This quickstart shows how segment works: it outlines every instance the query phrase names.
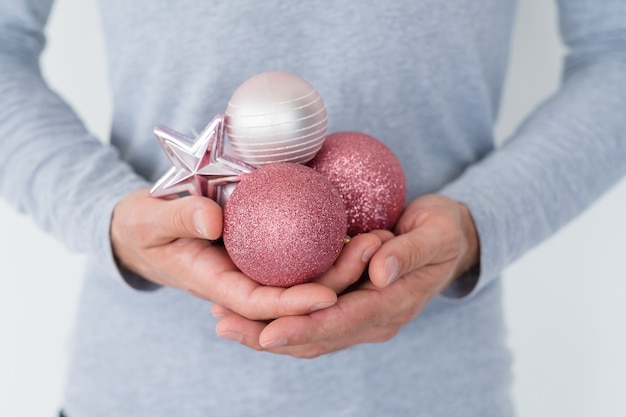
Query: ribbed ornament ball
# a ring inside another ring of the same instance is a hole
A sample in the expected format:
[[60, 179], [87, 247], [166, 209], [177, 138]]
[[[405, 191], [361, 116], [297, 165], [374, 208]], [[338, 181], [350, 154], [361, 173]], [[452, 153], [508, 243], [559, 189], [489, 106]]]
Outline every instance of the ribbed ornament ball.
[[329, 269], [337, 258], [343, 247], [347, 224], [345, 208], [338, 191], [325, 177], [307, 166], [291, 163], [278, 163], [262, 167], [244, 176], [231, 195], [224, 209], [224, 225], [223, 238], [225, 246], [232, 260], [241, 271], [252, 279], [264, 285], [286, 287], [311, 281], [320, 276]]
[[322, 145], [327, 133], [327, 113], [321, 97], [311, 84], [299, 76], [286, 72], [275, 71], [259, 74], [247, 80], [238, 87], [230, 99], [227, 107], [225, 125], [229, 141], [235, 154], [243, 161], [257, 167], [272, 163], [283, 162], [305, 163], [313, 158]]
[[372, 136], [358, 132], [339, 132], [329, 135], [317, 155], [308, 165], [324, 175], [338, 188], [346, 208], [348, 219], [348, 235], [351, 236], [377, 229], [392, 229], [402, 213], [406, 197], [406, 182], [403, 170], [397, 158], [387, 146]]

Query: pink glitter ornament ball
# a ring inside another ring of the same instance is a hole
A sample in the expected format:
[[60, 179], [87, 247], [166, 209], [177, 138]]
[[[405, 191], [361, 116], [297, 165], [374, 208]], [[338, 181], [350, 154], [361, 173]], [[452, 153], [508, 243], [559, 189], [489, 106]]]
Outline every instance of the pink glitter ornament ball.
[[374, 137], [358, 132], [340, 132], [329, 135], [321, 149], [313, 160], [307, 164], [323, 174], [338, 188], [347, 211], [348, 221], [348, 235], [352, 236], [376, 229], [392, 229], [403, 211], [406, 195], [406, 184], [404, 172], [397, 158], [389, 148]]
[[337, 189], [323, 176], [309, 167], [293, 163], [277, 163], [264, 166], [249, 174], [245, 174], [233, 192], [224, 209], [224, 223], [223, 240], [230, 257], [240, 270], [254, 280], [265, 285], [285, 287], [314, 280], [330, 268], [342, 249], [347, 228], [346, 211]]

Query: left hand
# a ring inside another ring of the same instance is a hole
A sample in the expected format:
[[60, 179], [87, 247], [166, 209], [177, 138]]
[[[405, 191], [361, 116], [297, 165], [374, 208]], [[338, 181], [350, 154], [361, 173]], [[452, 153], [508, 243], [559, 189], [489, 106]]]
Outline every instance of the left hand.
[[[408, 205], [396, 227], [397, 237], [386, 231], [377, 231], [357, 236], [346, 247], [332, 269], [318, 281], [339, 293], [338, 302], [331, 307], [304, 315], [279, 317], [270, 322], [248, 320], [217, 304], [212, 307], [213, 314], [220, 319], [216, 329], [217, 334], [226, 336], [254, 349], [305, 358], [312, 358], [362, 343], [383, 342], [393, 338], [403, 326], [413, 320], [433, 297], [447, 287], [455, 279], [479, 261], [479, 246], [475, 225], [467, 207], [442, 195], [429, 195], [418, 198]], [[375, 242], [379, 242], [369, 264], [369, 279], [345, 291], [349, 286], [354, 284], [364, 272]]]

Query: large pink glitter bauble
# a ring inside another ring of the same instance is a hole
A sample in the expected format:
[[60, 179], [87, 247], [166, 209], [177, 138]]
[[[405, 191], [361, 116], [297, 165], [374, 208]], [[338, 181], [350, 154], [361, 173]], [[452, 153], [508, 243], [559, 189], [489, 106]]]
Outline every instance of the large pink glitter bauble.
[[329, 135], [321, 149], [313, 160], [307, 164], [323, 174], [338, 188], [347, 211], [348, 221], [348, 234], [352, 236], [376, 229], [392, 229], [403, 211], [406, 195], [406, 182], [403, 170], [397, 158], [389, 148], [374, 137], [358, 132], [340, 132]]
[[314, 280], [330, 268], [342, 250], [347, 227], [346, 212], [338, 191], [325, 177], [309, 167], [293, 163], [277, 163], [264, 166], [249, 174], [245, 174], [225, 205], [223, 240], [230, 257], [240, 270], [254, 280], [265, 285], [285, 287]]

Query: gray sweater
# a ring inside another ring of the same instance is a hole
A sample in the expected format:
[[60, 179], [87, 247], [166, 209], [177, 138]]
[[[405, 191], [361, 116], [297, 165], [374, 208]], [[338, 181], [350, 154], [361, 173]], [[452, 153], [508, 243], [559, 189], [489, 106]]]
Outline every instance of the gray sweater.
[[[281, 2], [277, 0], [231, 2], [108, 0], [101, 3], [115, 109], [109, 147], [90, 135], [68, 106], [46, 86], [37, 61], [45, 42], [42, 33], [52, 0], [1, 0], [0, 5], [0, 194], [71, 248], [90, 254], [74, 336], [64, 404], [68, 417], [253, 416], [257, 415], [400, 416], [512, 416], [509, 392], [511, 356], [506, 347], [498, 276], [503, 268], [583, 210], [626, 173], [626, 6], [623, 0], [560, 0], [561, 33], [569, 49], [561, 89], [535, 111], [503, 147], [493, 148], [493, 130], [502, 90], [515, 5], [511, 0]], [[293, 71], [316, 86], [327, 106], [330, 131], [359, 130], [383, 140], [399, 156], [407, 176], [409, 199], [430, 192], [441, 192], [468, 205], [475, 219], [481, 242], [480, 275], [459, 281], [449, 292], [433, 300], [421, 314], [388, 343], [362, 345], [312, 360], [301, 360], [253, 351], [215, 336], [209, 303], [172, 289], [155, 287], [138, 277], [122, 277], [113, 260], [108, 234], [112, 209], [129, 191], [148, 186], [168, 169], [168, 163], [151, 132], [154, 125], [163, 124], [182, 132], [198, 131], [225, 106], [234, 89], [251, 75], [270, 70]]]

